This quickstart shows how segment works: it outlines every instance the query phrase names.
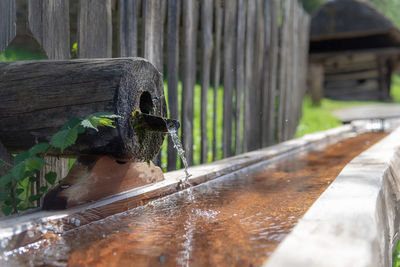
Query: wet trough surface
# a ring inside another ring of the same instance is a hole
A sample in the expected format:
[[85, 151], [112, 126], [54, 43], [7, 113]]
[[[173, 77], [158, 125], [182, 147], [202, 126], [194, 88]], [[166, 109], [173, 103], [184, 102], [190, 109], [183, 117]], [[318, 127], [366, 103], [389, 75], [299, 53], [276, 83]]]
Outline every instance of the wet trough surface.
[[158, 266], [260, 266], [295, 225], [297, 221], [328, 186], [350, 160], [385, 136], [383, 133], [366, 133], [354, 138], [350, 138], [328, 147], [323, 151], [311, 151], [289, 156], [276, 162], [271, 163], [251, 174], [212, 181], [152, 202], [146, 205], [67, 232], [60, 236], [48, 235], [48, 239], [16, 251], [3, 253], [1, 265], [30, 266]]

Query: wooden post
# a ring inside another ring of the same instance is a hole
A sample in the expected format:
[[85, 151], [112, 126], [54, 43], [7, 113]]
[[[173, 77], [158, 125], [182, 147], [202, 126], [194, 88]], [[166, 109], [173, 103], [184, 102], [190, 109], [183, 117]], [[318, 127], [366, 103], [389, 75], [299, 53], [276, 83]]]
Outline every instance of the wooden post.
[[[168, 34], [167, 53], [168, 57], [167, 62], [168, 97], [168, 103], [170, 114], [169, 113], [170, 118], [175, 119], [179, 119], [178, 89], [179, 60], [179, 31], [180, 7], [181, 5], [180, 0], [168, 0]], [[167, 169], [170, 171], [176, 169], [177, 156], [177, 152], [172, 141], [171, 136], [168, 139], [168, 162]]]
[[308, 69], [308, 86], [310, 89], [312, 104], [316, 105], [320, 105], [323, 95], [323, 89], [324, 73], [324, 69], [322, 64], [310, 63]]
[[16, 19], [15, 0], [4, 0], [0, 1], [0, 53], [4, 52], [3, 51], [8, 45], [15, 36], [16, 34]]
[[201, 94], [201, 163], [206, 163], [207, 161], [208, 150], [207, 121], [207, 111], [208, 95], [208, 91], [210, 87], [210, 77], [211, 63], [213, 47], [212, 29], [213, 13], [213, 5], [212, 0], [204, 0], [201, 4], [201, 16], [202, 38], [202, 78], [201, 87], [202, 85]]
[[137, 57], [138, 33], [138, 5], [140, 0], [119, 0], [120, 20], [120, 43], [121, 57]]
[[182, 106], [181, 110], [182, 114], [182, 140], [187, 159], [189, 165], [193, 165], [193, 132], [194, 92], [194, 88], [196, 80], [196, 52], [198, 21], [198, 12], [197, 1], [193, 0], [184, 0], [182, 12], [183, 16], [183, 56], [182, 60], [183, 64], [182, 75]]
[[80, 4], [78, 28], [78, 53], [80, 58], [103, 58], [112, 56], [112, 32], [111, 9], [111, 0], [80, 0]]
[[232, 153], [231, 149], [232, 143], [232, 125], [233, 120], [232, 115], [233, 109], [232, 105], [233, 105], [234, 76], [235, 72], [235, 52], [234, 48], [236, 37], [236, 31], [235, 33], [237, 16], [236, 13], [236, 1], [231, 1], [225, 5], [224, 26], [224, 72], [224, 91], [223, 114], [223, 157], [229, 157]]
[[[144, 59], [121, 58], [117, 59], [53, 61], [28, 61], [22, 62], [0, 63], [0, 98], [3, 102], [0, 108], [0, 139], [10, 152], [16, 152], [30, 148], [37, 141], [49, 141], [50, 137], [67, 121], [72, 117], [82, 118], [95, 112], [111, 112], [122, 117], [116, 120], [118, 128], [114, 129], [107, 127], [98, 132], [90, 131], [78, 138], [76, 145], [64, 151], [63, 155], [100, 154], [109, 154], [117, 158], [126, 159], [134, 158], [142, 160], [151, 160], [158, 152], [163, 140], [164, 134], [146, 131], [144, 136], [139, 135], [131, 129], [131, 113], [139, 108], [144, 113], [150, 113], [154, 109], [157, 116], [166, 117], [166, 105], [163, 92], [162, 77], [153, 65]], [[59, 154], [59, 150], [51, 153]]]

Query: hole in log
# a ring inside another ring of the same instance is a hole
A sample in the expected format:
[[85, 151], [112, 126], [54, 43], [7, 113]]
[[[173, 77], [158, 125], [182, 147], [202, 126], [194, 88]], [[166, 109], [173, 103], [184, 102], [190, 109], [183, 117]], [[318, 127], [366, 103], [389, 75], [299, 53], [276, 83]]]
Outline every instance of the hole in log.
[[122, 165], [127, 163], [127, 161], [115, 160], [116, 162], [117, 163]]
[[140, 103], [139, 108], [140, 106], [140, 111], [143, 113], [149, 114], [153, 114], [153, 110], [154, 108], [152, 98], [150, 93], [146, 91], [142, 93], [140, 99]]

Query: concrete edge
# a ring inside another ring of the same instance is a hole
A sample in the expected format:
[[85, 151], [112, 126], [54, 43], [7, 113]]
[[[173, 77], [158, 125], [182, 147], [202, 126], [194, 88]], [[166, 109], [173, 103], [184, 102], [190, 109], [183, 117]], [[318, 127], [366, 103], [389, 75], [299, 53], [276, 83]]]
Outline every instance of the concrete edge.
[[310, 208], [292, 231], [282, 242], [263, 266], [270, 267], [282, 267], [286, 266], [313, 267], [325, 266], [329, 267], [378, 266], [392, 266], [392, 252], [398, 240], [400, 207], [400, 127], [388, 136], [352, 160], [342, 171], [330, 186]]

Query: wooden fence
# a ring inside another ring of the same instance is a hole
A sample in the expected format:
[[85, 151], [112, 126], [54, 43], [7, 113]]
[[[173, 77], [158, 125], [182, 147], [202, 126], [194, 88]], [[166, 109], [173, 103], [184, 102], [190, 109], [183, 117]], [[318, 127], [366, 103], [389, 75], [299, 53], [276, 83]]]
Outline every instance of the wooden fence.
[[[165, 75], [168, 94], [169, 117], [181, 120], [181, 137], [190, 166], [196, 152], [200, 162], [218, 159], [222, 150], [222, 158], [267, 146], [292, 138], [300, 118], [302, 100], [305, 90], [310, 19], [298, 2], [293, 0], [99, 0], [16, 0], [1, 0], [0, 5], [0, 50], [4, 49], [12, 38], [15, 31], [14, 19], [18, 28], [27, 25], [27, 32], [36, 39], [49, 59], [65, 59], [70, 57], [70, 44], [76, 41], [78, 45], [78, 58], [88, 58], [141, 56], [149, 59]], [[167, 170], [176, 169], [177, 155], [170, 139], [164, 153], [168, 153]], [[196, 127], [194, 115], [197, 95], [200, 99], [200, 124]], [[14, 10], [23, 8], [26, 2], [28, 11], [25, 18], [16, 18]], [[194, 137], [200, 136], [200, 145], [194, 150]], [[222, 138], [219, 138], [221, 115], [222, 119]], [[222, 114], [217, 113], [222, 103]], [[195, 91], [200, 85], [201, 93]], [[219, 93], [223, 89], [223, 98]]]

